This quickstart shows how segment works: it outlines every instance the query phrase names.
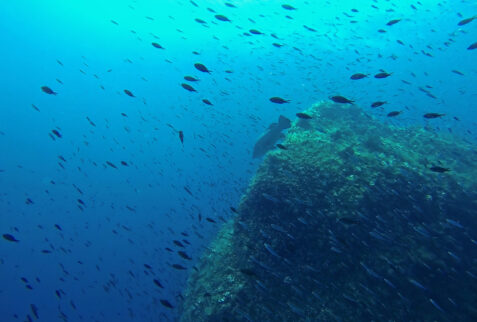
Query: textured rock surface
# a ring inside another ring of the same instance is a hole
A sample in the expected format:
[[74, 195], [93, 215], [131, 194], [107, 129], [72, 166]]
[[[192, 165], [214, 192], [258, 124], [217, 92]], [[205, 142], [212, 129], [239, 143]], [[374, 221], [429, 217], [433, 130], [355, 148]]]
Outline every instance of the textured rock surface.
[[[357, 107], [320, 103], [306, 111], [313, 119], [296, 121], [290, 129], [283, 144], [287, 150], [278, 149], [268, 153], [242, 200], [236, 218], [226, 225], [201, 260], [198, 271], [191, 274], [182, 309], [182, 321], [424, 321], [452, 319], [462, 321], [477, 320], [477, 232], [477, 172], [475, 168], [477, 154], [474, 147], [449, 135], [437, 134], [421, 128], [399, 128], [374, 120]], [[451, 169], [444, 173], [430, 171], [432, 165]]]

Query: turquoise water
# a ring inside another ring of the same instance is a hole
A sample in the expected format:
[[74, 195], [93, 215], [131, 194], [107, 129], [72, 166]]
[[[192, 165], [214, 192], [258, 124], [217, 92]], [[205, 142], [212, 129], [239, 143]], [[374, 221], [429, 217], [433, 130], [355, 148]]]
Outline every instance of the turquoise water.
[[[458, 26], [459, 22], [477, 14], [475, 1], [289, 1], [296, 10], [285, 10], [283, 1], [20, 1], [3, 2], [0, 6], [2, 99], [0, 125], [0, 232], [18, 240], [0, 239], [0, 308], [4, 321], [36, 319], [31, 305], [37, 308], [39, 320], [136, 321], [175, 320], [187, 276], [203, 250], [238, 203], [260, 161], [251, 159], [254, 144], [267, 127], [281, 115], [292, 118], [315, 102], [338, 94], [353, 100], [370, 114], [395, 125], [414, 125], [436, 131], [451, 132], [475, 143], [477, 84], [477, 49], [467, 49], [477, 42], [477, 20]], [[181, 258], [174, 240], [190, 242], [184, 249], [193, 260]], [[202, 73], [193, 64], [202, 62], [212, 73]], [[290, 101], [282, 105], [271, 102], [270, 97], [280, 97]], [[425, 119], [424, 113], [446, 114], [438, 119]], [[373, 76], [384, 70], [392, 75], [380, 80]], [[349, 78], [359, 72], [370, 76], [355, 81]], [[381, 108], [369, 107], [375, 101], [387, 101]], [[198, 92], [190, 92], [181, 87], [186, 82]], [[183, 79], [188, 75], [201, 79], [195, 83]], [[167, 299], [175, 308], [161, 305], [160, 300]], [[225, 15], [230, 21], [220, 21], [214, 15]], [[41, 87], [48, 86], [56, 95], [46, 93]], [[394, 118], [386, 116], [393, 111], [402, 112]], [[185, 270], [174, 269], [173, 264], [185, 266]], [[162, 289], [152, 282], [156, 279], [163, 285]], [[393, 18], [401, 21], [388, 26]]]

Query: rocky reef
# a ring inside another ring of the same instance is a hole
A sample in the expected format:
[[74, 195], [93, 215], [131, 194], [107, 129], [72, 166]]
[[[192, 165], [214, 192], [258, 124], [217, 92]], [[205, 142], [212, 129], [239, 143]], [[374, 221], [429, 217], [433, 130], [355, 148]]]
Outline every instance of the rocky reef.
[[197, 270], [191, 273], [181, 310], [181, 321], [452, 321], [477, 321], [477, 231], [477, 150], [474, 146], [450, 134], [437, 133], [426, 129], [394, 126], [377, 120], [355, 106], [321, 102], [304, 112], [312, 119], [297, 119], [288, 131], [283, 146], [268, 153], [242, 199], [235, 218], [226, 224], [201, 259]]

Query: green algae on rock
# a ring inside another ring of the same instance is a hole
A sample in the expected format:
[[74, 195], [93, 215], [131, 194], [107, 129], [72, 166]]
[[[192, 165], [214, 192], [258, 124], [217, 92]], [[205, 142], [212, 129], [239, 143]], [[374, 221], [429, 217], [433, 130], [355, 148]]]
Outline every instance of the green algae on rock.
[[[181, 321], [395, 321], [477, 320], [477, 284], [477, 192], [476, 147], [449, 134], [434, 133], [421, 128], [404, 128], [382, 123], [367, 115], [359, 107], [322, 102], [305, 111], [312, 119], [298, 119], [290, 128], [283, 144], [287, 149], [277, 149], [268, 153], [241, 201], [237, 216], [226, 224], [201, 260], [198, 271], [191, 273], [182, 308]], [[449, 172], [437, 173], [430, 170], [433, 165], [449, 168]]]

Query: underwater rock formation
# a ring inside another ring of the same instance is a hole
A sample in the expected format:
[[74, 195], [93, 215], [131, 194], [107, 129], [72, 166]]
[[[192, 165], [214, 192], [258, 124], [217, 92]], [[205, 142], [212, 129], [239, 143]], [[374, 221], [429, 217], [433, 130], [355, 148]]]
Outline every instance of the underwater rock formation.
[[477, 320], [477, 179], [475, 147], [449, 134], [434, 133], [421, 128], [404, 128], [385, 124], [370, 117], [357, 107], [324, 102], [315, 105], [305, 112], [313, 118], [295, 120], [283, 143], [284, 149], [277, 149], [268, 153], [241, 201], [237, 216], [226, 224], [200, 261], [197, 272], [191, 272], [179, 321], [407, 321]]

